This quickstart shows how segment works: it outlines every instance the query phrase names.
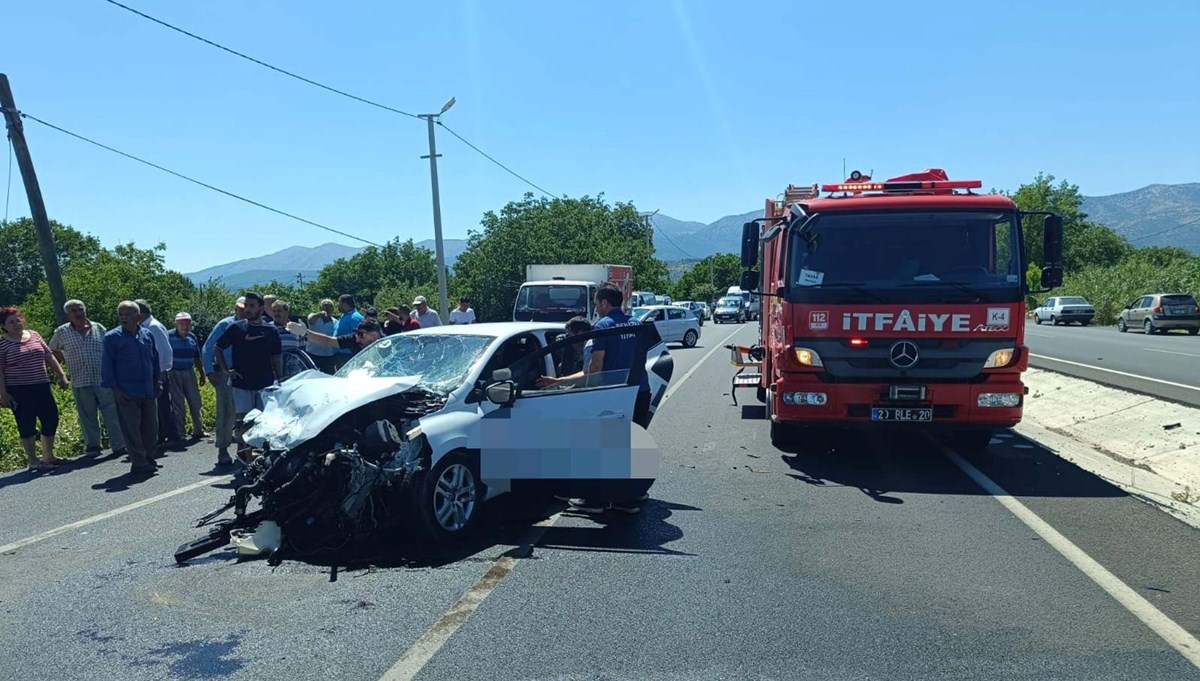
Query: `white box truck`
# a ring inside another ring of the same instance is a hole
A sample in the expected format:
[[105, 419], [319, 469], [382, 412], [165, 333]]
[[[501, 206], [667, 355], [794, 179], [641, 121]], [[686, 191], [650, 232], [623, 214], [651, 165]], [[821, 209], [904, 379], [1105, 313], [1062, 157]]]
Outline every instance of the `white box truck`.
[[610, 283], [621, 289], [623, 296], [623, 311], [629, 312], [633, 281], [632, 267], [624, 265], [598, 264], [552, 264], [527, 265], [526, 280], [519, 289], [514, 307], [513, 321], [565, 322], [578, 315], [594, 321], [596, 317], [594, 302], [596, 292], [600, 286]]

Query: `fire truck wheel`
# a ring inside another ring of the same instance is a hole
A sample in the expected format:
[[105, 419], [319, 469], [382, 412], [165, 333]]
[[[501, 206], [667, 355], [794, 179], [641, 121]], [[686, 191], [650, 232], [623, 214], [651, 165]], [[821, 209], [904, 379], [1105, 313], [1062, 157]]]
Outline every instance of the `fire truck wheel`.
[[972, 430], [960, 431], [954, 434], [953, 440], [953, 446], [958, 453], [972, 455], [982, 454], [988, 447], [993, 435], [993, 431], [989, 429], [985, 430]]

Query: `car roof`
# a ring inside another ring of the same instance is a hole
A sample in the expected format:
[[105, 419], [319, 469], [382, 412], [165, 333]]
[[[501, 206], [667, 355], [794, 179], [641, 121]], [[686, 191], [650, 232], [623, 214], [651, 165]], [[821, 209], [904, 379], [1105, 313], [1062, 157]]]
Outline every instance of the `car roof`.
[[656, 305], [634, 306], [640, 309], [654, 310], [657, 309], [670, 309], [674, 308], [686, 310], [687, 309], [677, 304], [665, 305], [658, 304]]
[[491, 322], [474, 324], [456, 325], [444, 325], [425, 327], [403, 332], [405, 334], [434, 335], [464, 335], [493, 336], [507, 338], [524, 332], [557, 331], [565, 330], [565, 323], [527, 322]]

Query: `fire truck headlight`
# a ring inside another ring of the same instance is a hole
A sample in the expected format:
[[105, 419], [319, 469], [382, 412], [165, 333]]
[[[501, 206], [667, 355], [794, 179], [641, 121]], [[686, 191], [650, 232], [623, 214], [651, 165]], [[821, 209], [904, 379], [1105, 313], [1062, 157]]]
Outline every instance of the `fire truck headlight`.
[[827, 402], [827, 394], [816, 392], [785, 392], [782, 397], [785, 404], [800, 406], [824, 406]]
[[977, 401], [978, 407], [990, 407], [1013, 408], [1020, 405], [1021, 395], [1017, 393], [979, 393]]
[[810, 349], [798, 346], [795, 350], [795, 356], [798, 363], [805, 366], [818, 367], [822, 367], [823, 363], [818, 353]]
[[1015, 354], [1013, 347], [993, 351], [984, 364], [984, 368], [997, 368], [1006, 366], [1011, 363]]

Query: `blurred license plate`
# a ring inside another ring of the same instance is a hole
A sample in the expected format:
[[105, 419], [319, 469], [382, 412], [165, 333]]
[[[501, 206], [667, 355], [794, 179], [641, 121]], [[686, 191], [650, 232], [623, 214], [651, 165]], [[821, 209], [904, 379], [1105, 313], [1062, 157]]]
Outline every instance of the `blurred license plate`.
[[1169, 307], [1168, 310], [1170, 314], [1175, 315], [1188, 315], [1193, 313], [1193, 308], [1185, 306], [1176, 306], [1174, 307]]
[[927, 422], [932, 420], [932, 409], [894, 408], [873, 408], [871, 417], [873, 421], [906, 421]]

